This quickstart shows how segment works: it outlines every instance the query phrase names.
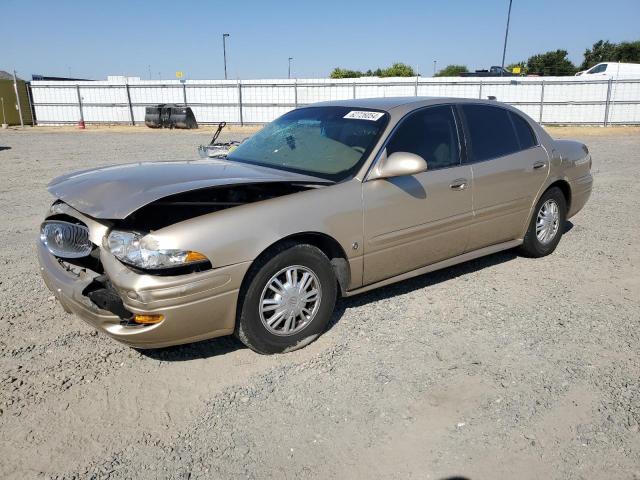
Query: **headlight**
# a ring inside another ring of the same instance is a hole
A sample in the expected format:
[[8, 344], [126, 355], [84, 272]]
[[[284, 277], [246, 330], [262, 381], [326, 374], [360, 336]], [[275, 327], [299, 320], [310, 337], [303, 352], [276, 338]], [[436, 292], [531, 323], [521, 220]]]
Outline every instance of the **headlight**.
[[179, 267], [208, 261], [207, 257], [200, 253], [192, 251], [173, 249], [160, 249], [150, 248], [144, 236], [134, 232], [120, 231], [114, 230], [109, 235], [107, 239], [107, 246], [110, 252], [122, 262], [141, 269], [156, 270]]

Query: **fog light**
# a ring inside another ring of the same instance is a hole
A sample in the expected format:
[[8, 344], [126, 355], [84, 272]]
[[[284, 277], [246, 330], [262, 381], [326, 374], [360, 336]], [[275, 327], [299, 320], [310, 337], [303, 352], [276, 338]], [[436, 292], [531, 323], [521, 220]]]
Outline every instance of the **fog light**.
[[160, 322], [164, 319], [164, 315], [160, 314], [136, 314], [133, 319], [133, 322], [137, 324], [144, 324], [146, 325], [151, 324], [155, 324]]

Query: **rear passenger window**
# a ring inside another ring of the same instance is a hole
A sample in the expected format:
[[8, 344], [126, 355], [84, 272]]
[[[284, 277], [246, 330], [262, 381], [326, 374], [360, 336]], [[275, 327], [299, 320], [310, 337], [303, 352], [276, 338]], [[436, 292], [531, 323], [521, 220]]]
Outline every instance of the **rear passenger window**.
[[527, 121], [523, 119], [520, 115], [510, 112], [511, 117], [515, 128], [521, 150], [525, 150], [534, 146], [538, 143], [530, 126]]
[[502, 108], [485, 105], [477, 105], [471, 104], [462, 106], [468, 129], [468, 134], [470, 138], [471, 156], [472, 161], [483, 161], [514, 153], [520, 149], [518, 140], [508, 111]]
[[425, 159], [429, 170], [451, 167], [459, 165], [460, 161], [459, 145], [456, 124], [452, 108], [448, 106], [438, 106], [423, 109], [409, 115], [399, 126], [387, 145], [387, 154], [390, 155], [395, 152], [407, 152], [416, 154]]

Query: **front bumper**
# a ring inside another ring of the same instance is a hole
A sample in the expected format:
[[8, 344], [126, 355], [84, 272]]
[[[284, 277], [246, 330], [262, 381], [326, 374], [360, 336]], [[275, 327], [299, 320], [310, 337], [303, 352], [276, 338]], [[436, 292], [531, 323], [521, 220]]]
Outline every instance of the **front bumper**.
[[74, 313], [94, 327], [121, 342], [137, 348], [156, 348], [192, 342], [229, 334], [234, 330], [239, 287], [251, 262], [243, 263], [196, 273], [176, 276], [160, 276], [139, 274], [126, 267], [109, 253], [101, 249], [100, 258], [105, 273], [121, 298], [126, 309], [135, 314], [161, 314], [165, 317], [160, 323], [144, 326], [127, 326], [119, 317], [108, 311], [99, 309], [83, 292], [99, 274], [89, 270], [76, 274], [66, 270], [42, 243], [38, 241], [38, 256], [42, 275], [46, 284], [68, 312]]

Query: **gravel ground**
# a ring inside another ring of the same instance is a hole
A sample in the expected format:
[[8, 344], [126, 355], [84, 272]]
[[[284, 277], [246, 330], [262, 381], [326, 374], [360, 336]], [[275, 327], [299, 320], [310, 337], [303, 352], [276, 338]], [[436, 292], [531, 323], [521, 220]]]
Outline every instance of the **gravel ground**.
[[543, 259], [525, 259], [508, 251], [341, 301], [329, 331], [308, 348], [284, 355], [260, 357], [230, 338], [143, 353], [118, 344], [61, 310], [38, 275], [34, 244], [40, 219], [51, 200], [44, 187], [52, 177], [73, 170], [110, 163], [156, 159], [197, 158], [195, 146], [208, 140], [209, 133], [129, 129], [34, 129], [0, 131], [0, 478], [8, 478], [328, 478], [561, 478], [565, 479], [640, 478], [640, 286], [638, 238], [640, 231], [640, 129], [552, 129], [552, 135], [577, 138], [588, 143], [594, 158], [595, 188], [587, 208], [571, 220], [556, 253]]

